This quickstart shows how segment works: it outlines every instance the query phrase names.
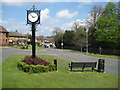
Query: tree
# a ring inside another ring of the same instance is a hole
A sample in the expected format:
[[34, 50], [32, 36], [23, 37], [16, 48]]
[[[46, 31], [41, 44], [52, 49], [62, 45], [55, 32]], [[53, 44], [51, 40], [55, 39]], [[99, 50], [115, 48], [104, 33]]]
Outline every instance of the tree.
[[63, 36], [64, 46], [65, 47], [73, 47], [74, 43], [73, 40], [74, 42], [75, 31], [71, 30], [66, 30]]
[[61, 44], [63, 41], [63, 29], [57, 27], [53, 29], [53, 35], [56, 47], [59, 48], [61, 48]]
[[95, 24], [98, 18], [102, 15], [103, 9], [101, 5], [98, 6], [96, 5], [94, 6], [93, 7], [91, 10], [87, 19], [88, 24], [93, 27], [95, 27]]
[[53, 35], [53, 36], [60, 35], [58, 34], [63, 33], [63, 29], [57, 27], [52, 29], [54, 30], [52, 31]]
[[102, 16], [103, 9], [102, 6], [98, 5], [100, 6], [94, 5], [96, 6], [92, 6], [94, 7], [92, 8], [86, 21], [87, 21], [87, 23], [89, 26], [89, 30], [88, 34], [89, 32], [88, 38], [89, 36], [89, 43], [90, 47], [98, 47], [95, 45], [98, 45], [96, 39], [95, 41], [94, 33], [96, 30], [96, 22], [98, 19], [99, 18]]
[[80, 21], [79, 20], [75, 20], [73, 23], [73, 27], [76, 31], [78, 29], [80, 25]]
[[115, 48], [113, 47], [118, 47], [119, 42], [118, 44], [119, 40], [120, 42], [120, 30], [118, 28], [119, 23], [117, 22], [119, 22], [118, 15], [118, 10], [115, 4], [111, 2], [109, 2], [106, 6], [104, 11], [102, 15], [103, 16], [99, 18], [96, 23], [98, 31], [97, 29], [94, 34], [94, 35], [97, 41], [102, 42], [101, 45], [106, 44], [106, 47], [113, 48], [111, 47]]
[[81, 48], [85, 47], [86, 42], [85, 44], [86, 38], [86, 32], [84, 28], [83, 27], [79, 27], [76, 31], [74, 37], [74, 42], [75, 46], [80, 48], [81, 46]]
[[118, 14], [119, 24], [120, 26], [120, 0], [117, 4]]

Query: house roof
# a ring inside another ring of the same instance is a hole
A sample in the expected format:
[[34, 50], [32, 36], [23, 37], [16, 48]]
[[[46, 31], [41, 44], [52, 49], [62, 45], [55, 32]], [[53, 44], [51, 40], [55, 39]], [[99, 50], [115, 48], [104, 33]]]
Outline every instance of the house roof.
[[17, 32], [19, 31], [14, 31], [16, 32], [9, 32], [9, 36], [20, 37], [24, 37], [26, 35], [22, 35], [24, 34]]
[[36, 38], [45, 38], [42, 36], [36, 36]]
[[8, 32], [4, 27], [0, 25], [0, 32], [6, 32], [7, 33]]

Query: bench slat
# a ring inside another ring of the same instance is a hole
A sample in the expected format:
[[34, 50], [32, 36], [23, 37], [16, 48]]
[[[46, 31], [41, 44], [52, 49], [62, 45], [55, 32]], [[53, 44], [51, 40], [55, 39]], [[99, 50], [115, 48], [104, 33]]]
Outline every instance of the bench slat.
[[74, 63], [73, 62], [72, 67], [84, 67], [84, 64], [82, 63]]
[[87, 63], [86, 62], [85, 67], [94, 67], [95, 68], [97, 63]]
[[71, 69], [72, 72], [72, 68], [80, 68], [84, 69], [86, 67], [92, 67], [92, 72], [93, 70], [96, 66], [97, 62], [71, 62], [71, 64], [69, 64], [69, 66]]

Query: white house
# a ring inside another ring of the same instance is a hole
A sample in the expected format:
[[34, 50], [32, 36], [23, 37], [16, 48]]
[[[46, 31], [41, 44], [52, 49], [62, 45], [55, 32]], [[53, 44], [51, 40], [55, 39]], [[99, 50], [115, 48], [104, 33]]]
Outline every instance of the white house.
[[48, 48], [55, 48], [56, 47], [55, 44], [54, 44], [47, 40], [45, 40], [41, 43], [43, 47]]

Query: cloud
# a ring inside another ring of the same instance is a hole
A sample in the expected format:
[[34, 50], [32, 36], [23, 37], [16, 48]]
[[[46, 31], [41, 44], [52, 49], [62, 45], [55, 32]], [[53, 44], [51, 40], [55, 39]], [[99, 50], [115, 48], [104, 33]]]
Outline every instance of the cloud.
[[5, 21], [0, 20], [0, 24], [6, 28], [6, 30], [10, 31], [8, 32], [18, 30], [20, 32], [24, 34], [28, 33], [30, 29], [30, 27], [26, 25], [26, 22], [19, 22], [13, 18], [11, 18]]
[[46, 25], [41, 25], [37, 26], [37, 27], [36, 31], [37, 29], [36, 36], [51, 36], [52, 35], [52, 31], [50, 31], [51, 29], [51, 27]]
[[5, 6], [10, 6], [23, 7], [29, 7], [29, 5], [31, 9], [31, 6], [35, 5], [37, 7], [41, 5], [45, 4], [45, 2], [36, 2], [32, 1], [34, 2], [22, 1], [20, 2], [16, 0], [17, 1], [9, 2], [3, 2], [1, 3]]
[[[8, 19], [7, 21], [1, 21], [0, 19], [0, 25], [4, 26], [6, 29], [6, 30], [10, 32], [10, 31], [14, 31], [17, 30], [21, 33], [24, 34], [28, 34], [26, 33], [32, 34], [31, 27], [31, 25], [26, 25], [26, 22], [16, 22], [18, 21], [13, 18], [10, 18], [12, 19]], [[44, 36], [50, 36], [52, 33], [50, 30], [51, 27], [46, 23], [47, 24], [38, 25], [36, 29], [36, 36], [41, 36], [39, 35]]]
[[48, 26], [53, 25], [58, 22], [60, 21], [56, 18], [50, 17], [49, 13], [50, 15], [50, 10], [47, 8], [43, 10], [41, 10], [41, 24], [43, 25], [47, 25]]
[[0, 14], [4, 13], [2, 12], [4, 11], [0, 10]]
[[52, 35], [52, 30], [51, 29], [55, 27], [55, 26], [59, 21], [59, 19], [51, 17], [49, 14], [50, 14], [50, 10], [47, 8], [41, 11], [41, 26], [40, 24], [37, 28], [38, 32], [37, 30], [37, 35], [41, 35], [48, 36]]
[[84, 8], [84, 5], [80, 4], [76, 7], [80, 8]]
[[76, 7], [81, 8], [85, 8], [85, 5], [89, 5], [94, 3], [92, 2], [80, 2], [78, 6]]
[[[113, 0], [28, 0], [30, 1], [26, 0], [2, 0], [2, 2], [113, 2]], [[118, 2], [120, 0], [114, 0], [114, 2]]]
[[[50, 17], [49, 13], [50, 15], [50, 10], [47, 8], [45, 8], [45, 9], [41, 11], [41, 25], [38, 25], [36, 29], [37, 30], [36, 34], [37, 36], [41, 35], [44, 36], [48, 36], [52, 35], [52, 33], [51, 29], [54, 28], [57, 23], [59, 23], [59, 20], [56, 18], [55, 18]], [[26, 25], [26, 21], [22, 22], [16, 21], [18, 20], [14, 18], [10, 18], [6, 20], [0, 20], [0, 25], [3, 25], [9, 32], [12, 31], [18, 30], [20, 32], [24, 34], [29, 33], [31, 33], [30, 29], [31, 31], [31, 25]]]
[[43, 10], [41, 10], [41, 20], [44, 21], [45, 21], [50, 18], [49, 14], [50, 12], [48, 8], [47, 8]]
[[62, 28], [65, 30], [71, 30], [72, 29], [73, 31], [74, 27], [74, 23], [77, 22], [78, 24], [78, 26], [85, 26], [86, 24], [85, 20], [76, 19], [78, 20], [74, 20], [70, 22], [62, 24], [61, 27]]
[[30, 1], [26, 0], [2, 0], [2, 2], [56, 2], [60, 0], [28, 0]]
[[67, 9], [65, 9], [63, 10], [58, 12], [56, 15], [58, 18], [67, 19], [68, 19], [72, 18], [78, 14], [78, 12], [71, 12]]
[[3, 13], [2, 8], [2, 3], [0, 1], [0, 14], [2, 14]]

